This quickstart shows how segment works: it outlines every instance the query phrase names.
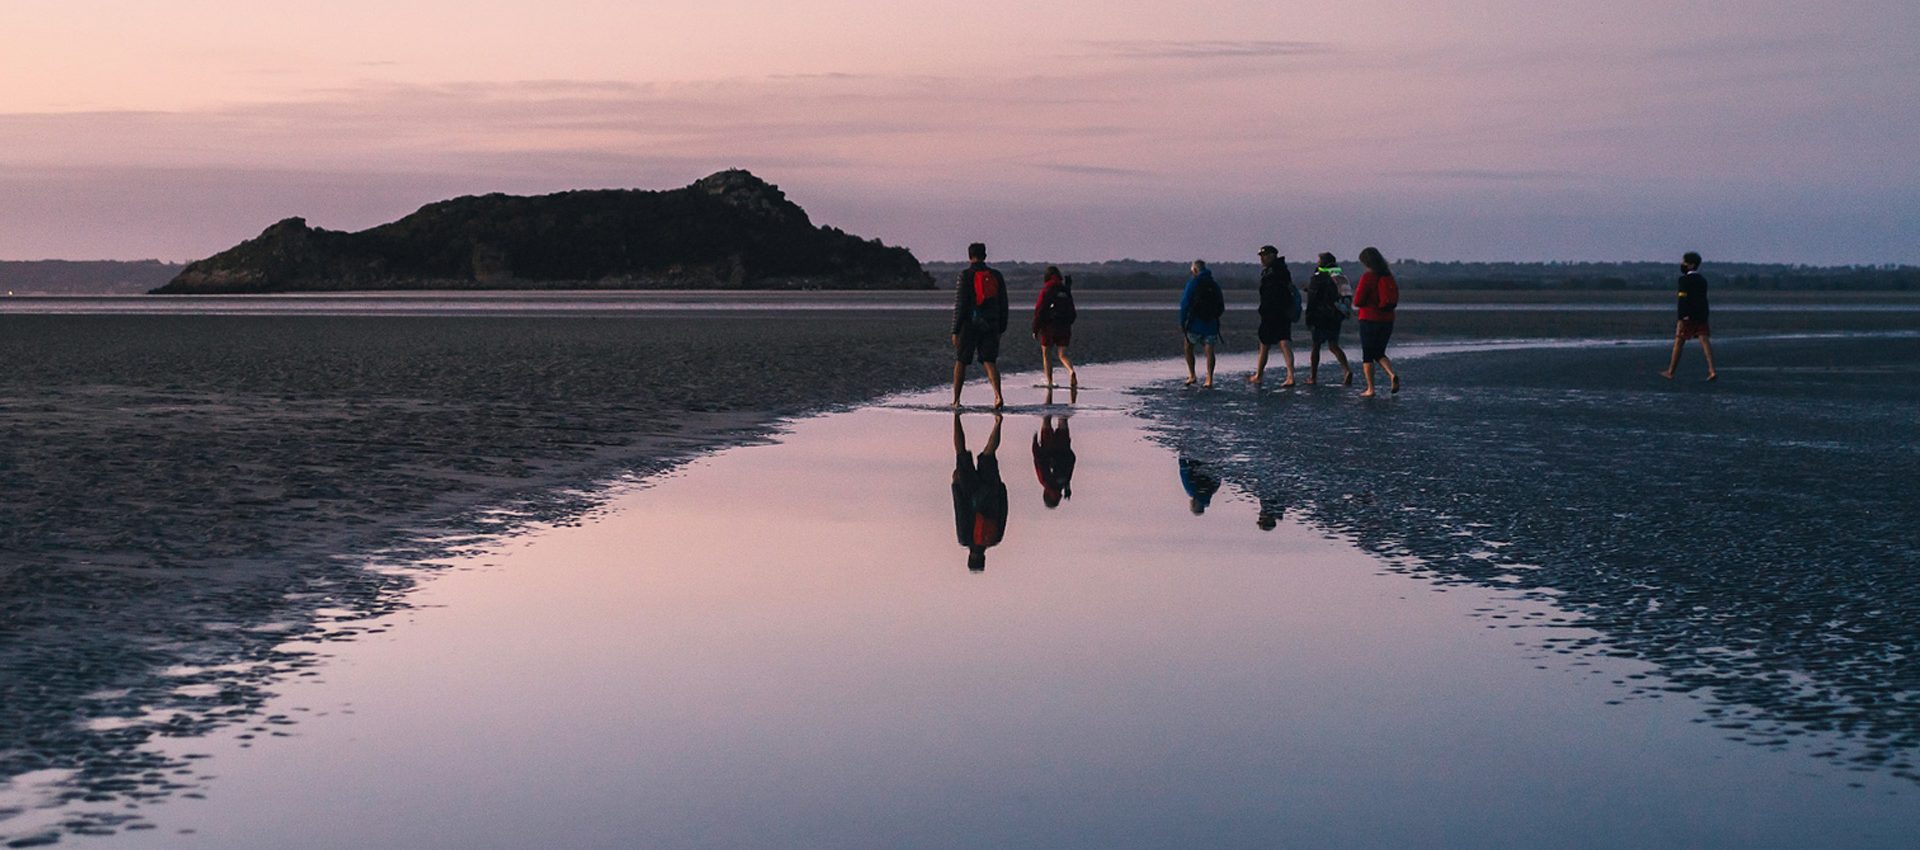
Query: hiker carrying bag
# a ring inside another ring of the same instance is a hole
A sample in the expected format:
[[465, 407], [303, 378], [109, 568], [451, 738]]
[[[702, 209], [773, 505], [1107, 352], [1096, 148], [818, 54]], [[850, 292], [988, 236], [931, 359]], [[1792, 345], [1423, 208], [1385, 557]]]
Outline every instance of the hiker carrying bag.
[[997, 333], [1002, 330], [998, 325], [997, 299], [1002, 296], [998, 277], [990, 270], [982, 269], [972, 272], [973, 304], [969, 317], [969, 326], [972, 331], [979, 334]]

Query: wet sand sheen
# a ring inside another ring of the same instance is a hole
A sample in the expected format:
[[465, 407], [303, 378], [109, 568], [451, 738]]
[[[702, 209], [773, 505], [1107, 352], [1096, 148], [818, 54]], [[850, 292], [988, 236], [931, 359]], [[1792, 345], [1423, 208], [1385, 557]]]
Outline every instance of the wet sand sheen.
[[[733, 448], [612, 501], [582, 527], [541, 530], [424, 584], [396, 629], [332, 651], [320, 677], [290, 682], [260, 713], [298, 717], [293, 736], [250, 748], [222, 735], [169, 745], [182, 753], [211, 753], [209, 797], [148, 810], [159, 829], [112, 839], [117, 846], [175, 846], [191, 828], [193, 846], [961, 847], [1394, 846], [1891, 846], [1920, 826], [1898, 784], [1870, 777], [1862, 790], [1804, 757], [1725, 743], [1682, 701], [1613, 704], [1612, 679], [1649, 669], [1621, 660], [1552, 661], [1475, 610], [1554, 612], [1486, 588], [1441, 587], [1386, 570], [1375, 557], [1290, 519], [1263, 533], [1250, 500], [1229, 488], [1193, 516], [1171, 451], [1155, 443], [1118, 392], [1087, 391], [1071, 424], [1077, 460], [1071, 499], [1047, 511], [1029, 463], [1038, 414], [1007, 416], [998, 453], [1011, 502], [1005, 537], [979, 575], [967, 572], [950, 502], [951, 417], [931, 410], [939, 393], [798, 422], [776, 445]], [[979, 450], [993, 420], [977, 411], [964, 417], [970, 449]], [[1098, 384], [1123, 387], [1126, 376], [1109, 366]]]

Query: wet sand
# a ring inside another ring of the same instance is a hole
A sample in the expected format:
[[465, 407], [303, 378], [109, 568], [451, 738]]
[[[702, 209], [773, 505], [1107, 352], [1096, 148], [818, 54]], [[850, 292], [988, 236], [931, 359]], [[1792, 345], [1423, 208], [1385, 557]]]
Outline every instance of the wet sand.
[[[150, 742], [246, 723], [247, 735], [273, 737], [281, 720], [259, 715], [278, 683], [318, 674], [316, 645], [385, 632], [383, 616], [407, 605], [418, 569], [445, 561], [526, 524], [571, 523], [603, 499], [600, 483], [653, 476], [714, 447], [762, 439], [781, 417], [856, 403], [882, 393], [943, 382], [948, 366], [942, 316], [924, 311], [838, 311], [825, 315], [739, 311], [561, 318], [96, 316], [0, 316], [0, 489], [0, 591], [10, 603], [0, 618], [0, 778], [65, 777], [56, 797], [124, 803], [196, 793], [200, 774], [185, 757], [160, 755]], [[1084, 364], [1170, 354], [1168, 315], [1085, 310], [1074, 352]], [[1495, 312], [1434, 320], [1408, 335], [1527, 336], [1529, 331], [1665, 329], [1661, 317], [1592, 315], [1541, 323]], [[140, 825], [134, 808], [117, 815], [96, 813], [64, 826], [68, 835]], [[1013, 334], [1002, 364], [1031, 369], [1035, 352]], [[1229, 352], [1251, 345], [1251, 317], [1229, 325]], [[1013, 401], [1036, 391], [1010, 385]], [[987, 398], [976, 378], [968, 399]]]
[[[1377, 434], [1434, 406], [1357, 400], [1352, 394], [1179, 390], [1162, 362], [1108, 370], [1112, 385], [1149, 382], [1135, 398], [1105, 389], [1005, 416], [995, 452], [1008, 510], [981, 572], [969, 572], [952, 505], [956, 436], [974, 458], [989, 450], [994, 419], [971, 411], [957, 436], [936, 392], [795, 422], [775, 443], [726, 449], [646, 488], [626, 488], [576, 525], [542, 528], [482, 547], [409, 595], [418, 608], [369, 622], [379, 633], [346, 645], [313, 636], [287, 645], [334, 655], [312, 676], [282, 682], [247, 727], [154, 745], [213, 778], [144, 812], [148, 828], [113, 840], [123, 847], [1156, 847], [1900, 847], [1918, 827], [1911, 783], [1890, 771], [1837, 770], [1807, 748], [1845, 741], [1835, 730], [1807, 730], [1798, 749], [1727, 741], [1703, 703], [1660, 689], [1689, 684], [1656, 659], [1615, 655], [1619, 617], [1586, 616], [1596, 591], [1554, 598], [1545, 580], [1518, 585], [1453, 579], [1436, 546], [1383, 547], [1399, 498], [1477, 488], [1476, 476], [1434, 474], [1356, 492], [1379, 506], [1309, 509], [1295, 492], [1270, 529], [1258, 519], [1282, 506], [1258, 476], [1273, 430], [1190, 439], [1207, 453], [1187, 453], [1133, 414], [1136, 399], [1152, 411], [1287, 407]], [[1070, 413], [1072, 493], [1048, 509], [1033, 448]], [[1467, 382], [1457, 370], [1532, 354], [1512, 351], [1406, 361], [1442, 399]], [[1587, 378], [1616, 351], [1564, 351], [1549, 372]], [[1467, 500], [1458, 524], [1476, 530], [1484, 514]], [[82, 801], [68, 813], [112, 808]]]
[[[416, 565], [460, 550], [475, 535], [498, 535], [533, 522], [566, 522], [598, 502], [600, 482], [657, 474], [714, 447], [763, 438], [780, 419], [940, 381], [951, 369], [943, 316], [929, 312], [679, 313], [668, 315], [558, 318], [0, 315], [0, 599], [0, 778], [77, 770], [68, 798], [174, 793], [183, 765], [159, 761], [142, 746], [155, 735], [190, 735], [251, 718], [273, 680], [307, 672], [316, 659], [280, 648], [287, 637], [319, 632], [350, 639], [353, 622], [401, 607], [413, 574], [365, 569], [366, 564]], [[1143, 332], [1159, 316], [1088, 313], [1078, 356], [1089, 362], [1147, 355], [1165, 338]], [[105, 718], [157, 713], [174, 718], [162, 727], [119, 728]], [[1008, 367], [1036, 362], [1030, 346], [1007, 345]]]
[[1593, 637], [1548, 637], [1542, 647], [1566, 658], [1599, 655], [1648, 661], [1659, 672], [1619, 679], [1622, 700], [1691, 699], [1707, 704], [1697, 721], [1747, 745], [1808, 755], [1865, 774], [1886, 774], [1920, 784], [1920, 619], [1916, 440], [1920, 442], [1920, 338], [1723, 340], [1720, 381], [1705, 384], [1699, 350], [1691, 345], [1674, 383], [1651, 377], [1664, 352], [1644, 347], [1450, 354], [1406, 364], [1407, 393], [1368, 407], [1317, 391], [1286, 395], [1147, 393], [1143, 413], [1157, 423], [1161, 441], [1213, 475], [1256, 496], [1263, 511], [1337, 530], [1397, 569], [1449, 584], [1520, 591], [1562, 608], [1561, 621], [1594, 629]]

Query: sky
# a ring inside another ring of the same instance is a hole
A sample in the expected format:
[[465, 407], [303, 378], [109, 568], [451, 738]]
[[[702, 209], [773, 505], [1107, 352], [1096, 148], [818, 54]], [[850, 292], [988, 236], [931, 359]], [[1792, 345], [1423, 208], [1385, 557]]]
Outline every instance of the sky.
[[913, 249], [923, 260], [957, 259], [977, 239], [1003, 259], [1248, 259], [1263, 242], [1296, 256], [1377, 245], [1390, 257], [1438, 260], [1644, 260], [1698, 249], [1710, 259], [1812, 263], [1920, 263], [1920, 3], [1644, 0], [1576, 4], [1549, 0], [1195, 0], [1191, 2], [612, 0], [170, 0], [0, 0], [0, 259], [194, 259], [226, 248], [291, 215], [328, 229], [361, 230], [456, 194], [682, 186], [714, 171], [741, 166], [778, 185], [818, 222]]

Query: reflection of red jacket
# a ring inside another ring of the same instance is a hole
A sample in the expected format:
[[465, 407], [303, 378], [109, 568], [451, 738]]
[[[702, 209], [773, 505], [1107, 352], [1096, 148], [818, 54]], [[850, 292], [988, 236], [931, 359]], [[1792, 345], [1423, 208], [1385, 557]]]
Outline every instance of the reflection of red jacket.
[[1063, 285], [1061, 278], [1057, 277], [1050, 277], [1045, 280], [1037, 298], [1031, 324], [1031, 332], [1037, 335], [1050, 324], [1044, 314], [1044, 308], [1056, 289]]
[[1398, 299], [1397, 283], [1392, 275], [1380, 275], [1370, 271], [1363, 274], [1356, 288], [1353, 299], [1357, 318], [1362, 321], [1393, 322]]

